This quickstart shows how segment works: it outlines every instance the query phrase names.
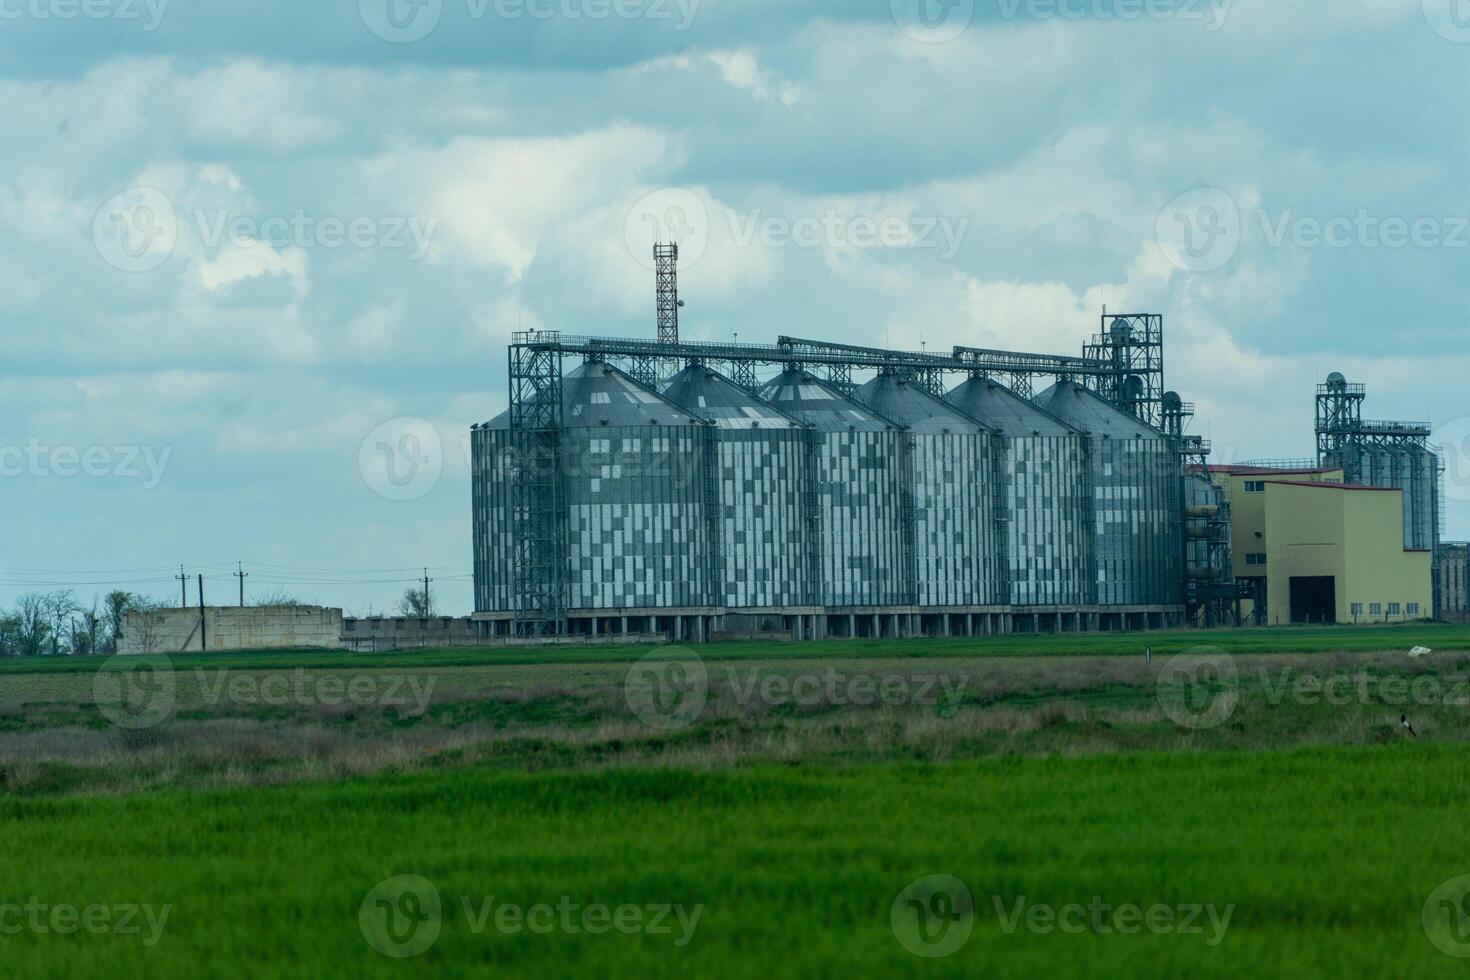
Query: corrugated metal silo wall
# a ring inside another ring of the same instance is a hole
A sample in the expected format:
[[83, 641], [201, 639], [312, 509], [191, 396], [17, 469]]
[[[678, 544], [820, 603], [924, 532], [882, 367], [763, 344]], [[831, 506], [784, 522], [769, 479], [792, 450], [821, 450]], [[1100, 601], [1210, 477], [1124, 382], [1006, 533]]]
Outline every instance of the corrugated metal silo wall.
[[1095, 437], [1091, 444], [1094, 507], [1094, 538], [1098, 605], [1148, 605], [1177, 604], [1182, 601], [1183, 555], [1181, 492], [1181, 463], [1173, 445], [1166, 439], [1133, 438], [1127, 439]]
[[702, 607], [709, 603], [709, 530], [706, 517], [707, 441], [703, 426], [645, 426], [564, 429], [565, 486], [568, 509], [568, 607], [574, 609]]
[[893, 431], [821, 432], [816, 446], [818, 506], [821, 518], [821, 580], [823, 605], [842, 607], [899, 605], [911, 603], [912, 556], [904, 530], [904, 516], [912, 507], [904, 433]]
[[1400, 449], [1384, 447], [1357, 450], [1359, 462], [1358, 478], [1362, 485], [1403, 489], [1404, 527], [1404, 548], [1431, 550], [1438, 541], [1438, 459], [1431, 453], [1422, 449], [1407, 447]]
[[514, 589], [512, 519], [510, 500], [511, 470], [511, 444], [509, 431], [483, 428], [472, 431], [472, 487], [475, 606], [477, 612], [512, 612]]
[[1077, 436], [1017, 436], [1006, 439], [1004, 458], [1007, 514], [1009, 521], [1007, 552], [1010, 603], [1016, 605], [1071, 605], [1092, 603], [1091, 502], [1088, 493], [1090, 481], [1085, 440]]
[[808, 434], [803, 430], [721, 429], [716, 440], [718, 463], [716, 475], [720, 512], [716, 525], [720, 536], [717, 603], [733, 608], [760, 608], [809, 605], [812, 573], [809, 567], [810, 542], [805, 489], [811, 463]]
[[961, 433], [918, 433], [911, 435], [914, 473], [914, 514], [918, 604], [928, 606], [986, 605], [995, 601], [997, 539], [990, 436]]

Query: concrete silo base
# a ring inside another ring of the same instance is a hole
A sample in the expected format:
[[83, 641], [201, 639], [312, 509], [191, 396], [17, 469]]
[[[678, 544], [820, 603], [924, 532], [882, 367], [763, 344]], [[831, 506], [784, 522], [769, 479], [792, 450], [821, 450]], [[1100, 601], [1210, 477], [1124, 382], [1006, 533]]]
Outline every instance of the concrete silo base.
[[566, 637], [534, 641], [512, 637], [513, 625], [510, 614], [477, 614], [474, 619], [481, 637], [488, 643], [702, 643], [723, 640], [770, 638], [796, 642], [845, 638], [870, 639], [968, 637], [1114, 632], [1139, 632], [1183, 627], [1186, 613], [1182, 606], [937, 607], [890, 606], [854, 608], [801, 607], [754, 610], [736, 610], [712, 608], [571, 611]]

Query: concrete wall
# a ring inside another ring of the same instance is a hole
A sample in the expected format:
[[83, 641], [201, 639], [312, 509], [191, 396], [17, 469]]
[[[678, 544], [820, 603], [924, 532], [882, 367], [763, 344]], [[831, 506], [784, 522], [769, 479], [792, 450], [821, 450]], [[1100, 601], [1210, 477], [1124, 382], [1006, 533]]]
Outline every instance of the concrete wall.
[[485, 645], [475, 625], [469, 618], [436, 617], [424, 619], [404, 617], [345, 618], [341, 638], [341, 646], [348, 650], [370, 652], [382, 650], [414, 649]]
[[343, 612], [338, 608], [282, 606], [278, 607], [206, 607], [203, 612], [204, 628], [201, 635], [199, 609], [169, 609], [146, 613], [128, 613], [118, 651], [124, 654], [168, 653], [289, 648], [340, 648], [343, 631]]

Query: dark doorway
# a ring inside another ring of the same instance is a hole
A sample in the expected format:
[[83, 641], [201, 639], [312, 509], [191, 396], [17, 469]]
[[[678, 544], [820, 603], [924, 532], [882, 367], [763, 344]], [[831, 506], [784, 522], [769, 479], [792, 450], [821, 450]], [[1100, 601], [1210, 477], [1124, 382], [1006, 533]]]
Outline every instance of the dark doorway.
[[1335, 577], [1291, 577], [1290, 582], [1290, 596], [1291, 618], [1293, 623], [1334, 623], [1336, 614]]

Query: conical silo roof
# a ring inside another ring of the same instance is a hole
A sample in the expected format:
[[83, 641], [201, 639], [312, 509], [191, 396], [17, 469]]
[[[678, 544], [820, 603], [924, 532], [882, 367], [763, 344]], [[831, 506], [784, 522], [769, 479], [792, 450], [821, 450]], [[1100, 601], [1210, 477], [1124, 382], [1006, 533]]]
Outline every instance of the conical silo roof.
[[1049, 437], [1071, 435], [1077, 432], [1061, 419], [1016, 394], [1004, 386], [988, 378], [975, 377], [946, 394], [947, 401], [984, 424], [1010, 437], [1037, 435]]
[[826, 432], [849, 431], [879, 431], [896, 427], [887, 418], [842, 394], [807, 371], [792, 368], [767, 383], [760, 391], [761, 398], [787, 413]]
[[477, 428], [493, 430], [508, 430], [510, 427], [510, 413], [508, 409], [489, 421], [482, 424]]
[[[683, 409], [640, 384], [624, 373], [599, 362], [590, 362], [563, 377], [563, 425], [570, 427], [681, 425], [699, 421], [699, 417]], [[507, 431], [510, 427], [510, 413], [508, 409], [479, 427], [485, 429]]]
[[1079, 430], [1095, 435], [1104, 435], [1114, 438], [1162, 438], [1163, 433], [1130, 414], [1111, 404], [1096, 394], [1071, 381], [1060, 381], [1036, 397], [1036, 403], [1048, 411], [1062, 418]]
[[787, 429], [803, 426], [802, 422], [754, 396], [716, 372], [703, 365], [691, 365], [669, 380], [662, 395], [673, 404], [727, 429]]
[[699, 418], [640, 384], [624, 373], [601, 362], [589, 362], [564, 377], [562, 385], [563, 403], [563, 425], [569, 428], [610, 426], [615, 427], [634, 427], [656, 425], [684, 425], [700, 422]]
[[982, 434], [988, 431], [986, 427], [953, 406], [929, 394], [907, 379], [891, 374], [880, 374], [856, 391], [857, 399], [874, 410], [918, 433], [957, 432], [971, 434]]

